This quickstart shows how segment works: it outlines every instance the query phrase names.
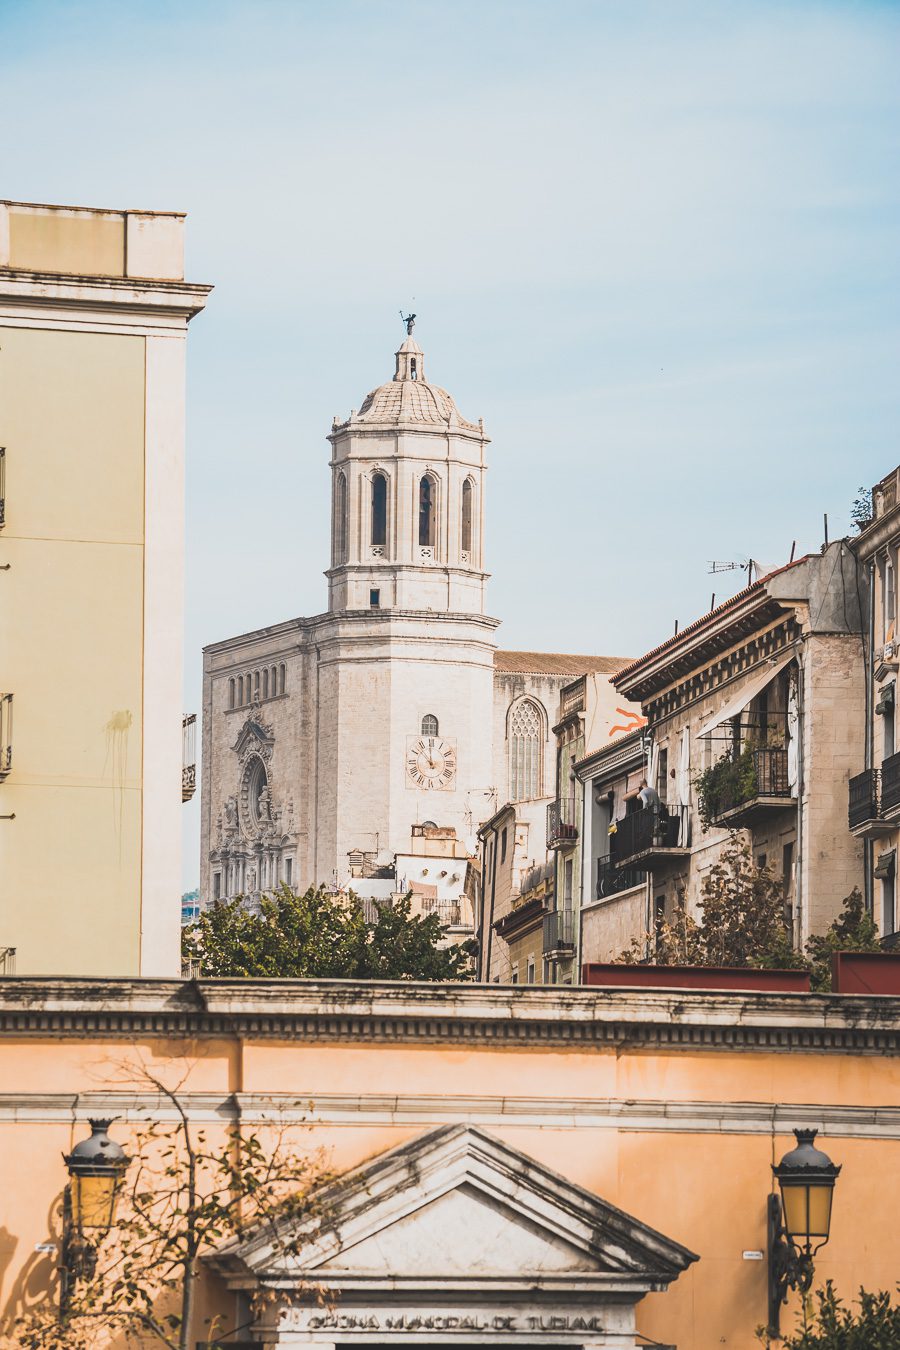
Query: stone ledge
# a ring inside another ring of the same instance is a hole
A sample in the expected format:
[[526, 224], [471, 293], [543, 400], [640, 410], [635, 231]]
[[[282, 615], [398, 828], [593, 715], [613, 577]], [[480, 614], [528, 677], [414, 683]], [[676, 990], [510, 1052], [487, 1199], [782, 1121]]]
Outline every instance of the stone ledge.
[[900, 999], [887, 996], [735, 993], [634, 989], [596, 990], [581, 988], [336, 981], [93, 979], [11, 977], [0, 982], [0, 1031], [9, 1036], [121, 1037], [146, 1036], [237, 1036], [308, 1041], [501, 1043], [533, 1046], [638, 1044], [671, 1047], [828, 1051], [860, 1053], [900, 1053]]

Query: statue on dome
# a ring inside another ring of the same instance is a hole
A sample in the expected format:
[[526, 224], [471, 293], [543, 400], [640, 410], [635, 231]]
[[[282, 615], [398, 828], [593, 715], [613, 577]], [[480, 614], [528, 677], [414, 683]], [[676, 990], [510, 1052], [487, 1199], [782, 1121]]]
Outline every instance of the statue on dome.
[[408, 337], [412, 335], [416, 317], [415, 313], [404, 315], [401, 309], [400, 314], [402, 320], [406, 325]]

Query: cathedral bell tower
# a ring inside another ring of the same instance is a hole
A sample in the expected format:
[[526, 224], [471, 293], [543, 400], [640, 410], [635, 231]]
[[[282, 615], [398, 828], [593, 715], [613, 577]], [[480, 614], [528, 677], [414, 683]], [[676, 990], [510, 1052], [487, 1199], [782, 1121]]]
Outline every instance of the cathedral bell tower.
[[408, 336], [397, 352], [394, 379], [374, 389], [345, 422], [335, 419], [329, 439], [332, 447], [332, 548], [329, 578], [329, 612], [395, 610], [471, 614], [485, 613], [485, 587], [483, 523], [485, 448], [488, 442], [481, 419], [477, 424], [462, 419], [450, 394], [426, 379], [424, 353], [412, 335], [414, 315], [407, 322]]

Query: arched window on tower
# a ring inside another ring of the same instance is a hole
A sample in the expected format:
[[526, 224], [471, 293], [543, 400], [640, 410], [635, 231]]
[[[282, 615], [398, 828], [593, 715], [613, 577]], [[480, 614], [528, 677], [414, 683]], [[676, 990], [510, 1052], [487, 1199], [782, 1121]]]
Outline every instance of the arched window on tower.
[[461, 524], [461, 549], [463, 553], [471, 554], [473, 534], [473, 487], [471, 479], [467, 478], [462, 485]]
[[427, 475], [420, 480], [419, 497], [419, 545], [423, 547], [433, 547], [435, 542], [435, 484], [431, 477]]
[[376, 546], [384, 546], [386, 542], [387, 492], [387, 481], [383, 473], [378, 472], [372, 477], [371, 500], [371, 545]]
[[543, 720], [539, 707], [531, 699], [522, 699], [510, 710], [508, 726], [509, 794], [511, 801], [533, 800], [542, 796]]
[[416, 357], [412, 357], [410, 363], [410, 372], [412, 380], [417, 380], [418, 376]]
[[347, 543], [347, 481], [342, 471], [337, 477], [335, 493], [335, 563], [345, 562]]
[[232, 709], [235, 707], [235, 679], [230, 677], [228, 686], [229, 708]]
[[423, 716], [421, 727], [421, 732], [423, 736], [428, 736], [433, 737], [438, 735], [439, 731], [439, 723], [437, 717], [431, 714]]

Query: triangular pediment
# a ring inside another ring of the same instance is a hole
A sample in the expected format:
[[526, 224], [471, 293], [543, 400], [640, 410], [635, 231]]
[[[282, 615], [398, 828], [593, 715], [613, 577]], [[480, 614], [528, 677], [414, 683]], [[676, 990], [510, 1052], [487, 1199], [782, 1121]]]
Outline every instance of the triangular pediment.
[[220, 1249], [211, 1262], [233, 1285], [249, 1287], [257, 1283], [314, 1280], [336, 1288], [349, 1283], [385, 1280], [414, 1286], [476, 1277], [493, 1285], [584, 1285], [623, 1284], [636, 1291], [664, 1287], [697, 1258], [691, 1252], [506, 1143], [470, 1126], [446, 1126], [422, 1135], [352, 1171], [317, 1194], [316, 1212], [323, 1217], [304, 1231], [289, 1234], [294, 1250], [289, 1256], [270, 1231], [251, 1234]]
[[271, 727], [263, 721], [261, 716], [257, 712], [252, 712], [242, 725], [232, 749], [242, 761], [251, 751], [257, 751], [267, 757], [274, 742], [274, 738]]

